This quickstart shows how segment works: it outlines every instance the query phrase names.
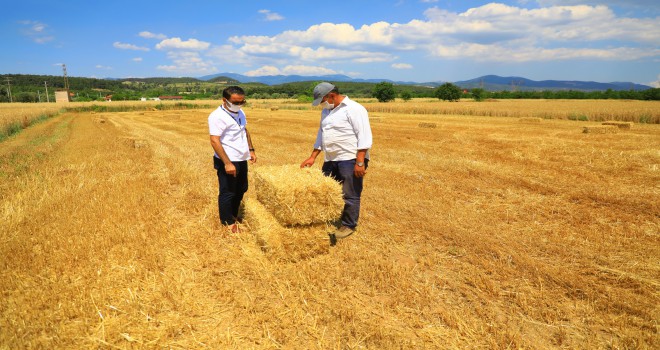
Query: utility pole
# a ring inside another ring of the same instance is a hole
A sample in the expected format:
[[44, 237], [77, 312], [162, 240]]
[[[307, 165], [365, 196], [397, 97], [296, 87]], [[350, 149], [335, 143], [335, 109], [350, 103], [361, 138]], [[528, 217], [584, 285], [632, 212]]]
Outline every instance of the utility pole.
[[47, 102], [49, 103], [49, 99], [47, 86], [47, 82], [46, 81], [44, 82], [46, 93]]
[[40, 90], [36, 91], [38, 92], [38, 101], [40, 104], [41, 101]]
[[8, 77], [6, 77], [6, 79], [8, 87], [8, 95], [10, 99], [10, 103], [13, 102], [13, 98], [12, 98], [10, 82], [12, 80]]

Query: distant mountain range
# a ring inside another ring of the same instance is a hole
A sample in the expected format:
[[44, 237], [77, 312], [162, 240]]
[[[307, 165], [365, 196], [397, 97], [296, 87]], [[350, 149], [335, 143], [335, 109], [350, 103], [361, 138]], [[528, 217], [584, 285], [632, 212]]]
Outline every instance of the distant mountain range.
[[[482, 88], [489, 91], [516, 90], [520, 91], [563, 90], [593, 91], [618, 90], [643, 90], [650, 89], [650, 86], [628, 82], [612, 82], [606, 83], [586, 81], [574, 81], [550, 80], [536, 81], [521, 77], [503, 77], [495, 75], [486, 75], [474, 79], [452, 82], [454, 84], [465, 89]], [[233, 73], [222, 73], [204, 76], [197, 78], [205, 81], [224, 76], [243, 83], [260, 83], [272, 85], [304, 81], [356, 82], [361, 83], [371, 83], [388, 82], [399, 85], [414, 85], [436, 87], [446, 82], [441, 81], [429, 82], [394, 81], [387, 79], [355, 79], [348, 76], [339, 74], [333, 75], [305, 76], [295, 75], [249, 76]]]

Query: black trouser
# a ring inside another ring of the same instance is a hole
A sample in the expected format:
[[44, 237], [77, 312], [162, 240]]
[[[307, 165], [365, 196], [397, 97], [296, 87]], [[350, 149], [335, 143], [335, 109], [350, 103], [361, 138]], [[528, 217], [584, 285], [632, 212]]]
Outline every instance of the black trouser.
[[223, 162], [218, 158], [214, 156], [214, 167], [217, 171], [219, 186], [218, 204], [220, 220], [223, 225], [230, 225], [235, 223], [235, 218], [238, 217], [239, 209], [244, 194], [248, 189], [248, 161], [232, 162], [236, 169], [236, 176], [228, 175], [225, 171]]

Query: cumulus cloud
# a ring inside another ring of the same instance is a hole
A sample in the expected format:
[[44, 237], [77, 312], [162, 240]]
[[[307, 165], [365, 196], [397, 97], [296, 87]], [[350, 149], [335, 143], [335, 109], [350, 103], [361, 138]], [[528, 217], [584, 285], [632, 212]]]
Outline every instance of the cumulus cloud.
[[331, 69], [323, 67], [315, 66], [295, 65], [291, 65], [285, 66], [282, 70], [274, 66], [269, 66], [267, 65], [251, 71], [245, 72], [244, 75], [249, 76], [261, 76], [284, 75], [301, 75], [305, 76], [314, 75], [321, 75], [336, 74], [337, 72]]
[[396, 64], [392, 64], [391, 67], [397, 69], [412, 69], [413, 67], [412, 65], [404, 63], [394, 63]]
[[144, 47], [140, 47], [136, 45], [118, 42], [113, 42], [113, 47], [124, 50], [131, 50], [144, 51], [148, 51], [151, 49]]
[[598, 5], [550, 6], [530, 9], [497, 3], [490, 3], [458, 13], [436, 7], [425, 10], [423, 19], [415, 19], [405, 23], [378, 22], [357, 27], [346, 23], [322, 23], [311, 26], [304, 30], [288, 30], [273, 36], [236, 36], [229, 38], [230, 46], [246, 60], [255, 60], [274, 65], [295, 62], [352, 62], [365, 63], [394, 61], [396, 52], [413, 51], [441, 58], [465, 58], [481, 61], [515, 61], [519, 62], [576, 59], [627, 60], [657, 57], [660, 43], [660, 29], [655, 18], [629, 18], [618, 16], [608, 6]]
[[660, 88], [660, 73], [657, 77], [657, 80], [652, 82], [647, 83], [646, 85], [651, 86], [655, 88]]
[[167, 52], [167, 58], [171, 60], [174, 63], [170, 65], [159, 65], [157, 69], [169, 72], [173, 72], [189, 74], [207, 74], [217, 72], [217, 71], [212, 62], [203, 60], [198, 52], [188, 51], [181, 51], [177, 50]]
[[160, 50], [170, 50], [174, 49], [191, 50], [199, 51], [209, 49], [210, 43], [197, 40], [198, 39], [191, 39], [184, 41], [177, 37], [173, 38], [165, 39], [156, 45], [156, 48]]
[[167, 38], [167, 36], [163, 34], [158, 34], [152, 33], [148, 31], [143, 31], [138, 34], [141, 37], [149, 39], [154, 39], [163, 40]]
[[136, 57], [132, 59], [132, 61], [137, 62], [142, 62], [143, 60], [143, 58], [141, 57]]
[[38, 21], [25, 20], [17, 22], [22, 25], [21, 33], [29, 38], [36, 43], [43, 44], [48, 42], [54, 40], [54, 36], [50, 35], [48, 32], [48, 25]]
[[266, 9], [261, 9], [263, 10], [259, 10], [258, 12], [264, 15], [264, 19], [267, 21], [277, 21], [282, 20], [285, 18], [279, 14]]

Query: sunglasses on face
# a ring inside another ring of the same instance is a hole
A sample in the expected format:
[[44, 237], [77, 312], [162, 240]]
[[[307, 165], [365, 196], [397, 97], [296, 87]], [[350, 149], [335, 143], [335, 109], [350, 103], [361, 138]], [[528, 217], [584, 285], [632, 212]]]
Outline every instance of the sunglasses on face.
[[243, 105], [247, 103], [247, 101], [245, 100], [240, 101], [236, 101], [226, 100], [228, 102], [233, 105]]

